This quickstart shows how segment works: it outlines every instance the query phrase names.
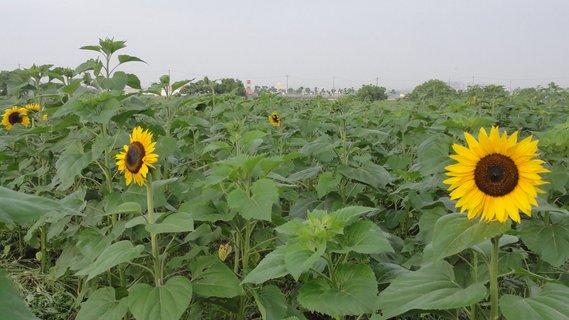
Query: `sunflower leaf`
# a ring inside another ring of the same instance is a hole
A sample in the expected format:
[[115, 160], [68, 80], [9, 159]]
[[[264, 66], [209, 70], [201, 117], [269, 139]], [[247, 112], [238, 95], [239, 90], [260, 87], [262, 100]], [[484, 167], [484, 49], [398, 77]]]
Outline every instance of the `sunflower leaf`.
[[527, 247], [539, 255], [545, 261], [555, 267], [559, 267], [566, 261], [569, 256], [569, 217], [564, 216], [554, 220], [552, 215], [551, 223], [546, 223], [541, 220], [534, 219], [520, 223], [520, 235], [522, 240]]
[[299, 303], [304, 307], [310, 310], [315, 311], [333, 316], [356, 315], [373, 312], [376, 306], [376, 300], [378, 291], [376, 278], [372, 270], [368, 265], [360, 264], [345, 264], [339, 266], [335, 272], [334, 276], [335, 280], [335, 285], [330, 285], [330, 283], [322, 278], [317, 278], [309, 280], [300, 288], [298, 299]]
[[442, 216], [437, 221], [433, 231], [432, 248], [434, 253], [433, 256], [436, 261], [458, 253], [483, 241], [503, 233], [510, 229], [510, 223], [501, 223], [494, 221], [488, 222], [477, 220], [469, 220], [465, 214], [455, 213]]
[[228, 197], [228, 204], [230, 208], [237, 211], [240, 215], [246, 219], [254, 219], [271, 221], [272, 205], [278, 201], [278, 190], [273, 180], [267, 179], [261, 179], [252, 184], [251, 190], [252, 195], [250, 197], [245, 190], [238, 188], [231, 192]]
[[459, 308], [480, 301], [486, 297], [487, 291], [483, 283], [476, 283], [466, 287], [462, 287], [456, 282], [453, 267], [445, 261], [440, 261], [436, 263], [428, 265], [416, 271], [408, 272], [402, 274], [392, 281], [390, 285], [379, 294], [379, 306], [383, 313], [384, 318], [388, 319], [404, 313], [411, 310], [439, 310]]
[[547, 283], [538, 293], [528, 298], [523, 298], [518, 296], [507, 294], [501, 297], [499, 305], [504, 317], [508, 320], [546, 320], [569, 319], [569, 287], [560, 284], [552, 283]]

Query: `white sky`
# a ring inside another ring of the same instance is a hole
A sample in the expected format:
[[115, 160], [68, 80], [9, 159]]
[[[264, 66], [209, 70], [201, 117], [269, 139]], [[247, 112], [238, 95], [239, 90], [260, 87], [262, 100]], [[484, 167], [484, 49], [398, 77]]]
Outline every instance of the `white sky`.
[[124, 53], [137, 55], [149, 64], [132, 64], [126, 71], [137, 73], [144, 83], [155, 81], [170, 68], [174, 79], [208, 76], [216, 78], [228, 76], [252, 80], [254, 85], [282, 83], [288, 73], [290, 86], [332, 87], [332, 77], [336, 75], [336, 87], [349, 87], [374, 82], [377, 76], [387, 88], [408, 88], [431, 78], [469, 83], [473, 76], [476, 83], [493, 82], [515, 87], [542, 84], [553, 81], [569, 87], [569, 1], [559, 0], [494, 0], [460, 1], [455, 0], [345, 1], [322, 0], [262, 1], [98, 0], [0, 0], [0, 69], [14, 69], [20, 64], [24, 66], [46, 63], [74, 67], [95, 54], [91, 52], [78, 50], [79, 46], [96, 43], [99, 37], [108, 36], [129, 41]]

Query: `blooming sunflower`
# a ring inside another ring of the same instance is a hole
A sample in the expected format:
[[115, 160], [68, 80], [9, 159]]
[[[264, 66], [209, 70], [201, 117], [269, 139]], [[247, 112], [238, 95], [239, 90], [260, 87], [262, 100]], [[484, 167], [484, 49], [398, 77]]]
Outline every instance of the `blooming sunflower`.
[[272, 126], [277, 127], [279, 127], [280, 126], [282, 121], [281, 120], [280, 116], [275, 112], [274, 112], [268, 117], [268, 121]]
[[477, 141], [470, 133], [464, 133], [468, 147], [456, 144], [452, 146], [456, 153], [450, 157], [458, 162], [446, 167], [448, 178], [443, 182], [449, 186], [451, 200], [458, 200], [456, 205], [462, 212], [467, 211], [469, 220], [481, 216], [481, 220], [505, 222], [509, 217], [516, 222], [520, 222], [519, 210], [531, 217], [531, 206], [537, 206], [537, 193], [543, 192], [538, 186], [546, 183], [539, 174], [550, 171], [541, 166], [544, 162], [537, 158], [537, 141], [530, 136], [518, 142], [518, 132], [508, 135], [505, 131], [501, 136], [498, 127], [492, 127], [489, 136], [484, 128], [480, 129]]
[[152, 141], [153, 136], [151, 132], [140, 127], [135, 127], [130, 136], [130, 143], [124, 146], [122, 151], [116, 155], [116, 164], [119, 171], [124, 174], [127, 186], [134, 180], [140, 186], [144, 185], [150, 167], [157, 162], [158, 155], [154, 153], [156, 143]]
[[7, 130], [10, 130], [15, 124], [20, 124], [26, 127], [30, 125], [30, 120], [28, 116], [28, 109], [14, 106], [9, 108], [4, 111], [2, 119], [2, 123]]
[[39, 104], [37, 103], [32, 103], [25, 105], [24, 108], [28, 109], [28, 110], [37, 112], [41, 111], [41, 108]]

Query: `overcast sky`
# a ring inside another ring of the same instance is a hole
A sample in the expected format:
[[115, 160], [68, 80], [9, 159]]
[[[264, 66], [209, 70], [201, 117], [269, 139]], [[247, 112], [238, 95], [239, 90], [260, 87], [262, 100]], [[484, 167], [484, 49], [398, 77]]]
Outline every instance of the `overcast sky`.
[[99, 36], [127, 40], [125, 52], [143, 58], [148, 64], [134, 64], [125, 71], [136, 72], [146, 84], [170, 70], [174, 80], [206, 75], [215, 78], [228, 76], [252, 80], [254, 85], [283, 83], [288, 73], [290, 86], [306, 85], [330, 88], [336, 75], [336, 87], [356, 87], [364, 83], [375, 83], [375, 77], [387, 88], [408, 88], [432, 78], [468, 84], [473, 80], [477, 83], [493, 82], [515, 87], [548, 83], [552, 80], [564, 86], [569, 86], [569, 0], [487, 0], [473, 1], [441, 0], [341, 1], [325, 0], [261, 1], [92, 0], [0, 0], [0, 70], [45, 63], [74, 67], [93, 56], [93, 52], [79, 50], [79, 46], [96, 43]]

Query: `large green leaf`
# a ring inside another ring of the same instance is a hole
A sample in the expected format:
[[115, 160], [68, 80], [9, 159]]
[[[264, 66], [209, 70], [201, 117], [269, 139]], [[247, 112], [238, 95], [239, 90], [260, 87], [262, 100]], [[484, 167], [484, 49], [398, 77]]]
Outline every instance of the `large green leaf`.
[[338, 248], [333, 250], [334, 252], [345, 253], [352, 251], [365, 254], [376, 254], [386, 252], [393, 252], [393, 249], [381, 229], [373, 222], [366, 220], [362, 220], [352, 224], [344, 229], [344, 234], [339, 236], [339, 243]]
[[285, 255], [287, 248], [286, 246], [280, 246], [273, 251], [266, 255], [256, 267], [247, 275], [243, 281], [243, 283], [249, 283], [260, 284], [271, 279], [282, 277], [288, 274], [288, 271], [285, 264]]
[[251, 191], [252, 195], [250, 197], [245, 190], [238, 188], [231, 192], [228, 197], [228, 204], [230, 208], [235, 210], [246, 219], [254, 219], [271, 221], [272, 205], [278, 201], [278, 190], [274, 181], [267, 179], [261, 179], [252, 184]]
[[144, 249], [143, 245], [134, 246], [129, 240], [123, 240], [115, 243], [104, 249], [94, 262], [76, 273], [78, 276], [87, 276], [87, 281], [108, 270], [114, 266], [118, 265], [118, 264], [130, 261], [140, 256]]
[[469, 305], [480, 301], [486, 297], [487, 291], [483, 283], [478, 283], [473, 284], [465, 288], [461, 286], [456, 282], [452, 266], [445, 261], [440, 261], [436, 263], [428, 265], [416, 271], [404, 273], [399, 276], [383, 291], [379, 295], [379, 306], [382, 311], [385, 318], [391, 318], [411, 310], [417, 309], [422, 310], [430, 310], [453, 309]]
[[198, 295], [205, 297], [216, 297], [229, 298], [241, 295], [244, 293], [236, 274], [215, 256], [201, 256], [194, 260], [190, 264], [190, 268], [192, 276], [192, 281], [194, 292]]
[[128, 297], [129, 309], [136, 320], [178, 320], [182, 315], [189, 305], [192, 297], [192, 284], [185, 277], [179, 276], [174, 276], [167, 281], [164, 285], [157, 287], [153, 287], [145, 283], [139, 283], [134, 285], [131, 289]]
[[0, 186], [0, 222], [8, 224], [13, 224], [26, 225], [33, 222], [42, 216], [49, 214], [76, 214], [76, 212], [61, 203], [60, 201], [15, 191]]
[[300, 288], [298, 298], [299, 303], [308, 310], [315, 311], [333, 316], [356, 315], [373, 312], [376, 307], [377, 291], [377, 282], [374, 274], [372, 270], [368, 265], [358, 264], [345, 264], [340, 266], [335, 270], [334, 277], [336, 286], [332, 286], [328, 281], [320, 277], [308, 281]]
[[0, 314], [2, 319], [11, 320], [39, 320], [32, 313], [21, 298], [17, 290], [13, 287], [12, 283], [7, 274], [4, 270], [0, 269]]
[[122, 320], [128, 311], [128, 299], [124, 298], [119, 300], [115, 299], [115, 289], [111, 287], [104, 287], [98, 289], [89, 296], [88, 300], [82, 303], [80, 311], [77, 315], [76, 320], [96, 320], [100, 319], [111, 320]]
[[547, 283], [540, 291], [528, 298], [523, 298], [519, 296], [507, 294], [501, 297], [499, 305], [502, 313], [507, 320], [569, 320], [569, 287], [560, 284], [552, 283]]
[[273, 285], [270, 285], [263, 287], [259, 293], [253, 291], [253, 296], [257, 305], [258, 309], [261, 314], [263, 320], [278, 320], [285, 319], [288, 314], [288, 306], [286, 300], [286, 296], [281, 292], [277, 286]]
[[64, 152], [60, 156], [55, 164], [56, 170], [56, 174], [53, 179], [59, 182], [58, 190], [66, 190], [71, 187], [75, 180], [75, 179], [92, 160], [92, 154], [89, 152], [84, 152], [83, 147], [79, 140], [75, 140], [67, 145]]
[[437, 220], [433, 232], [432, 246], [435, 259], [441, 259], [458, 253], [479, 243], [509, 230], [510, 226], [508, 223], [500, 223], [496, 221], [487, 222], [476, 219], [470, 221], [465, 214], [454, 213], [443, 216]]
[[347, 178], [358, 181], [373, 187], [378, 188], [385, 188], [386, 185], [391, 182], [393, 178], [391, 176], [387, 170], [382, 166], [369, 162], [355, 168], [344, 165], [338, 166], [338, 171]]
[[191, 214], [184, 212], [176, 212], [166, 217], [162, 222], [146, 226], [147, 231], [157, 233], [155, 234], [166, 233], [171, 233], [188, 232], [194, 230], [194, 225], [193, 220]]
[[556, 267], [561, 266], [569, 256], [569, 217], [565, 216], [554, 220], [552, 215], [551, 222], [546, 224], [544, 221], [535, 219], [524, 221], [519, 225], [521, 239], [527, 247], [540, 256], [545, 261]]
[[316, 262], [321, 258], [325, 251], [326, 245], [321, 245], [316, 248], [313, 248], [303, 241], [287, 244], [285, 251], [284, 258], [285, 265], [288, 271], [293, 277], [297, 281], [301, 274], [309, 270], [313, 267]]

